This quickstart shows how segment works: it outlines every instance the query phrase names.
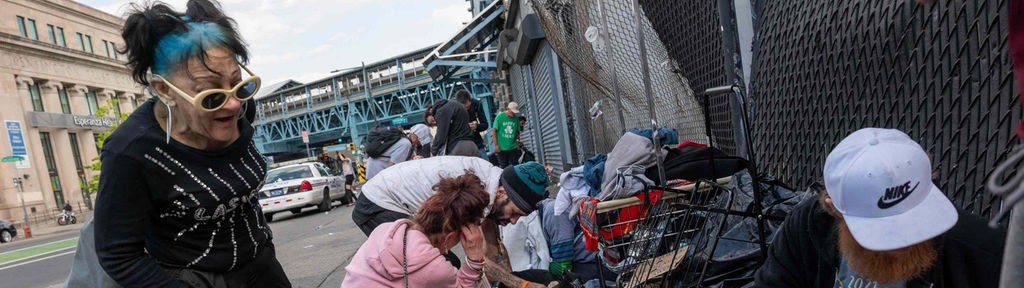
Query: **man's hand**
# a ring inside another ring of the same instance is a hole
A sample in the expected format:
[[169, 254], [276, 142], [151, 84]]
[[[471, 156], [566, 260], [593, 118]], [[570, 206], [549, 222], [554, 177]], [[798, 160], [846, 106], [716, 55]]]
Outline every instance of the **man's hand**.
[[477, 262], [485, 259], [485, 246], [483, 233], [480, 226], [476, 224], [471, 224], [462, 228], [461, 233], [461, 243], [466, 254], [466, 257]]
[[471, 130], [476, 131], [477, 127], [478, 127], [478, 123], [476, 122], [473, 122], [469, 123], [469, 128], [470, 126]]

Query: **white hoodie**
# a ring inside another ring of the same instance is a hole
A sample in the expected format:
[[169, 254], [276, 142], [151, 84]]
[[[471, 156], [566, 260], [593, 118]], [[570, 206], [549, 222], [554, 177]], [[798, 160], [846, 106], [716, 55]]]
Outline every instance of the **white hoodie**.
[[[420, 208], [422, 203], [435, 194], [432, 187], [440, 182], [441, 177], [456, 177], [464, 174], [468, 171], [472, 172], [482, 180], [486, 191], [489, 195], [491, 206], [494, 202], [500, 182], [500, 177], [503, 170], [487, 161], [477, 157], [453, 156], [438, 156], [435, 157], [403, 162], [387, 168], [382, 171], [362, 186], [362, 195], [377, 205], [388, 210], [409, 215], [415, 214]], [[489, 214], [489, 208], [485, 210], [484, 215]]]

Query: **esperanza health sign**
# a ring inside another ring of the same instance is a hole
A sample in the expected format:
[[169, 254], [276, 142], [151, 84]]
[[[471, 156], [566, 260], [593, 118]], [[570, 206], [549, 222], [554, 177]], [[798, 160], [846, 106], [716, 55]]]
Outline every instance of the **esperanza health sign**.
[[5, 125], [13, 156], [21, 156], [24, 160], [16, 162], [16, 168], [21, 169], [27, 169], [31, 168], [29, 157], [22, 128], [23, 128], [21, 121], [5, 120]]

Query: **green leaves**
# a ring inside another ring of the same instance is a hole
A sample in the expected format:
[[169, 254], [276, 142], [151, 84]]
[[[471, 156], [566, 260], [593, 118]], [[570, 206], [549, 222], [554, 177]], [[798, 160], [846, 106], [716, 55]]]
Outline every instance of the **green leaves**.
[[[102, 163], [98, 156], [91, 160], [90, 164], [87, 165], [87, 169], [94, 171], [93, 175], [87, 182], [84, 188], [86, 197], [90, 197], [97, 191]], [[121, 113], [121, 115], [111, 115], [119, 117], [117, 124], [113, 125], [110, 129], [96, 134], [96, 145], [102, 152], [103, 143], [117, 128], [119, 124], [128, 118], [129, 114]], [[108, 99], [105, 105], [100, 106], [97, 110], [95, 116], [100, 117], [107, 117], [112, 111], [117, 111], [114, 107], [120, 103], [116, 100]]]

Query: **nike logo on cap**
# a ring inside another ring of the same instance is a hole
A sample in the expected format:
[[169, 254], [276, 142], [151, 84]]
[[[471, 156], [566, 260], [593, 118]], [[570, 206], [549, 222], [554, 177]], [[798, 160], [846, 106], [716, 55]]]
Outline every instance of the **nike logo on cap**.
[[909, 197], [909, 195], [915, 191], [918, 186], [919, 186], [920, 182], [916, 183], [912, 189], [910, 186], [910, 181], [909, 181], [901, 185], [887, 188], [883, 196], [878, 200], [877, 206], [882, 209], [887, 209], [892, 207], [896, 205], [904, 200]]

